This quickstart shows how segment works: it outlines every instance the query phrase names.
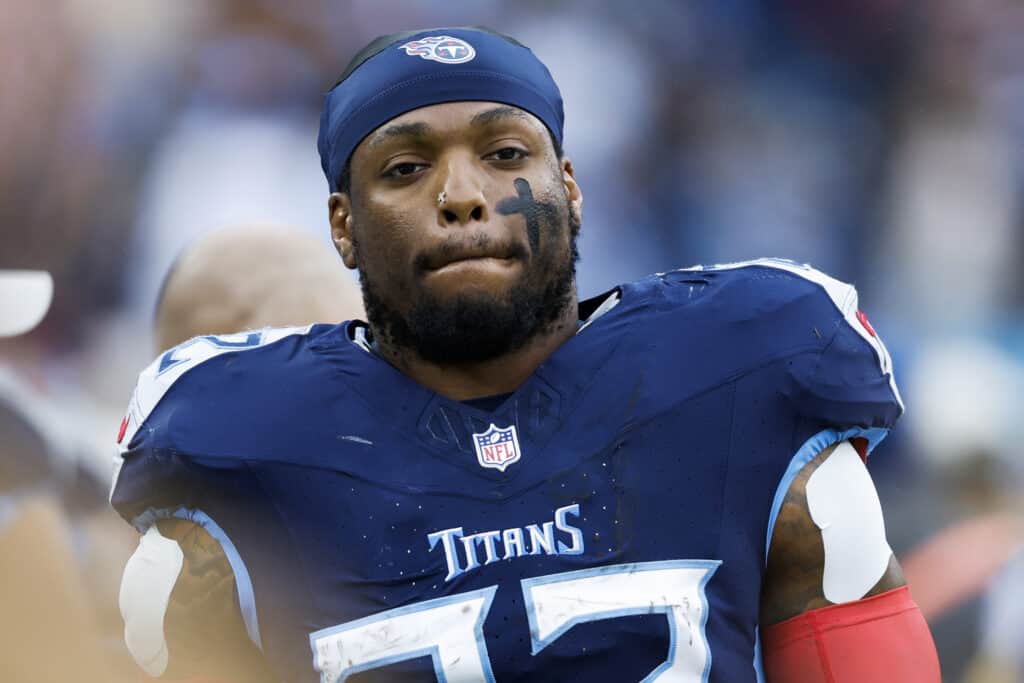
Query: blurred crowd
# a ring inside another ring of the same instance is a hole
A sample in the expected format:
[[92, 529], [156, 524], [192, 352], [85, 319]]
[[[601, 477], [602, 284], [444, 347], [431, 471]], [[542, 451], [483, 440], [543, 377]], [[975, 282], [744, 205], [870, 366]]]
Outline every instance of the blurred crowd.
[[[903, 424], [875, 454], [871, 466], [887, 511], [889, 539], [935, 632], [946, 681], [1024, 681], [1024, 558], [1020, 519], [1024, 518], [1024, 419], [1024, 60], [1024, 5], [1012, 0], [832, 0], [754, 0], [626, 2], [470, 0], [56, 0], [41, 3], [7, 2], [0, 23], [0, 152], [0, 268], [49, 270], [55, 283], [52, 309], [33, 334], [0, 341], [0, 407], [14, 416], [4, 423], [0, 449], [37, 451], [66, 514], [78, 559], [91, 573], [97, 603], [115, 610], [118, 576], [99, 569], [99, 558], [122, 566], [135, 541], [100, 529], [114, 513], [103, 507], [113, 440], [136, 375], [155, 353], [154, 305], [166, 273], [185, 247], [217, 227], [278, 223], [315, 236], [330, 250], [324, 181], [315, 148], [320, 101], [353, 53], [377, 35], [410, 28], [482, 24], [515, 36], [548, 63], [566, 98], [566, 147], [586, 197], [579, 272], [580, 297], [592, 296], [628, 279], [681, 266], [779, 256], [809, 263], [859, 287], [862, 307], [890, 346], [908, 410]], [[15, 422], [37, 441], [14, 440]], [[97, 619], [117, 632], [116, 614]]]

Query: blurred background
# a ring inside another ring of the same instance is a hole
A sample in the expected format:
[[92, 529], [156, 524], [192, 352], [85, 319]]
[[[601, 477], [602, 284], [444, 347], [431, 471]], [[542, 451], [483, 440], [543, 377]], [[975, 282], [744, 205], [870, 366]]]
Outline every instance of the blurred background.
[[947, 681], [1024, 681], [1024, 562], [1020, 524], [1024, 490], [1024, 192], [1024, 4], [1010, 0], [755, 0], [610, 2], [478, 0], [55, 0], [33, 3], [5, 0], [0, 21], [0, 268], [45, 269], [55, 277], [54, 306], [32, 334], [0, 343], [0, 446], [7, 461], [24, 460], [18, 477], [5, 476], [0, 502], [16, 501], [25, 488], [49, 490], [63, 507], [68, 535], [91, 597], [112, 680], [140, 680], [121, 644], [116, 602], [120, 568], [134, 547], [134, 534], [104, 506], [114, 438], [137, 374], [154, 355], [153, 307], [164, 273], [184, 246], [213, 229], [239, 223], [286, 224], [329, 242], [326, 196], [315, 145], [320, 102], [352, 54], [377, 35], [418, 27], [481, 23], [519, 38], [547, 63], [564, 92], [566, 145], [586, 197], [579, 280], [582, 298], [626, 280], [686, 265], [779, 256], [809, 263], [859, 287], [862, 306], [891, 349], [908, 411], [902, 424], [870, 462], [887, 514], [890, 541], [933, 628]]

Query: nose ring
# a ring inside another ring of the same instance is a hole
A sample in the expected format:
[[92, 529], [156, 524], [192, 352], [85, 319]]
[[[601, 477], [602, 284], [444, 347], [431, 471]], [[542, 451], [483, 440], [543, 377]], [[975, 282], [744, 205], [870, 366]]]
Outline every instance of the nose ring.
[[440, 192], [437, 198], [437, 202], [439, 206], [443, 206], [445, 204], [446, 200], [446, 193], [447, 192], [444, 191]]

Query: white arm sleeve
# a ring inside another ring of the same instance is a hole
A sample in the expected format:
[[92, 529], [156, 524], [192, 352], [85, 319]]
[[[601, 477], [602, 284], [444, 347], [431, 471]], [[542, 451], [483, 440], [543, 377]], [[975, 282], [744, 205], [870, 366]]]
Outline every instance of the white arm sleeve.
[[184, 554], [177, 542], [162, 536], [154, 524], [143, 534], [138, 548], [126, 564], [120, 589], [119, 606], [125, 625], [125, 639], [128, 649], [137, 663], [151, 676], [158, 677], [166, 670], [168, 662], [168, 650], [164, 632], [164, 619], [172, 591], [183, 565]]

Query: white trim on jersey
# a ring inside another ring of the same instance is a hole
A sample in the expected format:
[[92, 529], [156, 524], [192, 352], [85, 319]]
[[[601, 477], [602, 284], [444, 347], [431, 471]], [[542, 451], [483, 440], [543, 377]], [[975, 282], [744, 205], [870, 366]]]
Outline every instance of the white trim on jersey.
[[708, 266], [699, 265], [678, 270], [685, 271], [697, 271], [730, 270], [756, 266], [774, 268], [792, 273], [821, 286], [828, 294], [851, 328], [867, 341], [875, 352], [882, 373], [888, 376], [891, 388], [902, 413], [905, 408], [895, 380], [891, 357], [887, 349], [879, 336], [868, 331], [865, 325], [858, 317], [858, 294], [854, 286], [833, 278], [809, 265], [776, 258], [763, 258], [755, 260]]
[[373, 348], [368, 336], [368, 328], [362, 324], [356, 324], [354, 328], [354, 333], [352, 341], [360, 348], [368, 353], [373, 354]]
[[622, 297], [620, 291], [617, 289], [610, 294], [604, 300], [585, 321], [582, 321], [576, 333], [577, 335], [583, 332], [589, 326], [617, 306], [620, 302]]

